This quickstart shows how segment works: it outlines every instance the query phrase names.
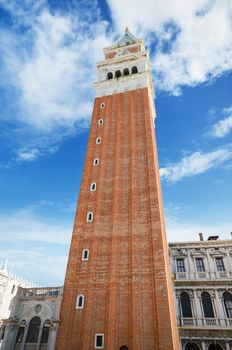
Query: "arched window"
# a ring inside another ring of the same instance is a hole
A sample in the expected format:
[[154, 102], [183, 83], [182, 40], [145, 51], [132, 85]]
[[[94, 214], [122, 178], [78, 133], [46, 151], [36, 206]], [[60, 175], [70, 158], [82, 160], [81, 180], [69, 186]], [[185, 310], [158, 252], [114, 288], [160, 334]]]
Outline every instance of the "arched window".
[[105, 103], [101, 103], [100, 105], [100, 109], [104, 109], [105, 107]]
[[209, 318], [214, 318], [214, 312], [211, 298], [209, 294], [210, 293], [204, 292], [201, 295], [203, 309], [204, 313], [204, 317]]
[[223, 295], [224, 303], [227, 317], [230, 318], [232, 318], [232, 295], [228, 292], [224, 292]]
[[76, 309], [83, 309], [84, 305], [84, 295], [81, 294], [77, 296], [76, 305]]
[[220, 345], [216, 343], [212, 343], [211, 345], [210, 343], [208, 350], [223, 350], [223, 349]]
[[93, 221], [93, 213], [92, 212], [88, 212], [87, 215], [86, 221], [89, 222]]
[[99, 160], [98, 158], [95, 158], [93, 162], [94, 167], [95, 166], [98, 165], [100, 161]]
[[185, 292], [182, 292], [180, 296], [180, 298], [182, 314], [183, 317], [190, 317], [191, 319], [192, 315], [191, 303], [190, 301], [189, 294]]
[[113, 78], [113, 73], [112, 72], [108, 72], [107, 75], [107, 79], [109, 80]]
[[98, 125], [103, 125], [103, 119], [99, 119], [98, 121]]
[[101, 142], [101, 138], [99, 137], [97, 138], [96, 139], [96, 144], [100, 144]]
[[128, 347], [124, 345], [120, 347], [120, 350], [128, 350]]
[[123, 75], [126, 76], [130, 75], [129, 74], [129, 69], [127, 68], [126, 67], [123, 71]]
[[132, 74], [134, 74], [138, 73], [138, 69], [137, 66], [133, 66], [135, 67], [132, 67]]
[[96, 191], [96, 183], [91, 183], [90, 187], [90, 191]]
[[121, 71], [119, 70], [118, 69], [115, 73], [115, 78], [117, 78], [121, 77]]
[[31, 319], [29, 326], [28, 332], [27, 334], [26, 343], [37, 343], [39, 332], [39, 330], [41, 322], [40, 318], [37, 316], [35, 316], [35, 317]]
[[82, 252], [82, 260], [85, 261], [89, 259], [89, 250], [88, 249], [84, 249]]
[[17, 331], [16, 343], [22, 343], [23, 338], [25, 330], [26, 321], [24, 320], [20, 322], [18, 332]]
[[43, 328], [41, 339], [41, 343], [48, 343], [49, 334], [50, 328], [50, 320], [46, 320], [44, 323]]
[[199, 350], [199, 348], [195, 343], [191, 342], [190, 342], [186, 344], [184, 350]]

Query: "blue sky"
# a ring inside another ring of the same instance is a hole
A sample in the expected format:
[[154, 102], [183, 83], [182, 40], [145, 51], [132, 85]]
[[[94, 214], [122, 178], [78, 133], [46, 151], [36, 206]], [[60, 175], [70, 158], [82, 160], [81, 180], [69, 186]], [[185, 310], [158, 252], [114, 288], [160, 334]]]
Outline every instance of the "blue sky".
[[232, 9], [230, 0], [191, 0], [187, 2], [168, 0], [163, 1], [153, 0], [63, 1], [0, 0], [0, 194], [0, 260], [8, 259], [13, 272], [40, 285], [61, 285], [63, 281], [86, 147], [94, 96], [92, 85], [96, 78], [95, 63], [103, 58], [102, 48], [114, 42], [127, 24], [135, 36], [143, 38], [150, 51], [152, 73], [156, 94], [156, 129], [168, 239], [172, 241], [198, 239], [198, 233], [203, 232], [205, 237], [217, 233], [222, 238], [229, 239], [232, 228], [232, 187], [231, 182], [232, 164]]

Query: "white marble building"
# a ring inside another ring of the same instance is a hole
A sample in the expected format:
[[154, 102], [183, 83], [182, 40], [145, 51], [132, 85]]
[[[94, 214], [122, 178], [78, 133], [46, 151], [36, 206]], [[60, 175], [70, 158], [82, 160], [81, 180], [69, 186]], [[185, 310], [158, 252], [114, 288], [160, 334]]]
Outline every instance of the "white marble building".
[[[185, 242], [170, 243], [170, 260], [174, 283], [177, 318], [180, 336], [182, 350], [232, 350], [232, 240], [219, 240], [217, 236], [211, 236], [207, 241]], [[200, 238], [203, 239], [201, 233]]]
[[59, 316], [63, 293], [63, 287], [39, 288], [23, 288], [19, 287], [17, 294], [14, 298], [10, 317], [4, 321], [5, 327], [5, 333], [2, 345], [1, 350], [52, 350], [54, 349], [59, 320]]
[[7, 260], [6, 262], [2, 264], [0, 262], [0, 348], [1, 346], [5, 329], [3, 322], [3, 320], [9, 318], [12, 310], [12, 305], [13, 299], [17, 293], [17, 289], [19, 286], [24, 287], [31, 287], [32, 285], [33, 284], [21, 278], [10, 273], [7, 264]]

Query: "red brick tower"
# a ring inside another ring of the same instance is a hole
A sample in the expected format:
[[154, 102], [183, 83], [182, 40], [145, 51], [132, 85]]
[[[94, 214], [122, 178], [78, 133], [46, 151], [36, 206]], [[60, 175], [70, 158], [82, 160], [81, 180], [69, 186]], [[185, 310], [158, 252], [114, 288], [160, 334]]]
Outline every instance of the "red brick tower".
[[97, 64], [99, 81], [95, 83], [96, 94], [84, 169], [67, 268], [61, 312], [61, 322], [56, 343], [56, 350], [87, 350], [91, 349], [124, 350], [178, 350], [179, 346], [174, 307], [164, 220], [154, 126], [155, 111], [154, 106], [154, 98], [149, 61], [149, 53], [145, 50], [143, 41], [137, 39], [126, 29], [123, 37], [110, 47], [104, 49], [105, 60]]

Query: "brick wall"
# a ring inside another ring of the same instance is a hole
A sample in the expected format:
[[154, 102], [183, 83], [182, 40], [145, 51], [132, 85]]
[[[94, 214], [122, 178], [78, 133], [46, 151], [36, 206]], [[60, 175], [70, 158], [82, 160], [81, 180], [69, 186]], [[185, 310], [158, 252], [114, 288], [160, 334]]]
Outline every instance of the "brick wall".
[[[156, 147], [153, 122], [150, 110], [147, 88], [95, 99], [89, 139], [71, 245], [65, 282], [63, 302], [61, 312], [61, 323], [59, 327], [56, 350], [71, 350], [94, 349], [94, 333], [102, 333], [106, 336], [104, 349], [113, 350], [125, 345], [134, 350], [164, 350], [179, 349], [167, 250]], [[85, 294], [85, 304], [82, 310], [75, 310], [76, 298], [78, 294]], [[81, 261], [82, 250], [86, 248], [90, 250], [90, 257], [89, 261]], [[94, 212], [94, 220], [90, 223], [85, 222], [88, 210]], [[92, 182], [96, 182], [97, 190], [91, 193], [88, 188]], [[99, 166], [93, 166], [93, 160], [97, 156], [100, 160]], [[101, 137], [103, 143], [96, 145], [96, 137]], [[100, 118], [104, 119], [104, 125], [97, 125]], [[105, 108], [100, 110], [100, 104], [105, 102]]]

